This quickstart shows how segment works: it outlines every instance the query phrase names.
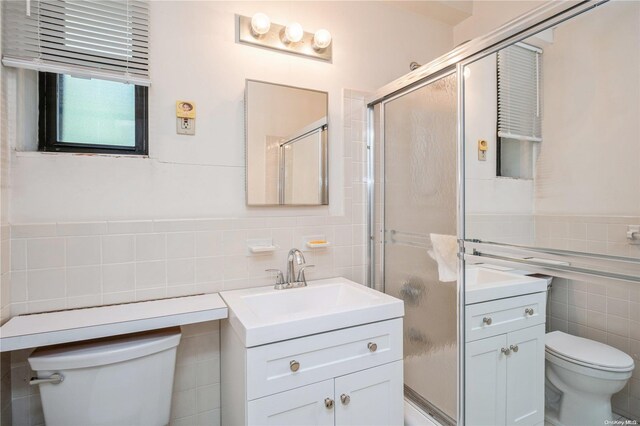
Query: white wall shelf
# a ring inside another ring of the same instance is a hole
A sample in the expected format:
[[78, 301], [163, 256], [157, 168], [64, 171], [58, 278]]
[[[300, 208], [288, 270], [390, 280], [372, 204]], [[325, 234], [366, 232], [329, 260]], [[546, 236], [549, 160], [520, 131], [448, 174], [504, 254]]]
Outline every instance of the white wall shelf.
[[228, 317], [228, 309], [221, 297], [216, 293], [125, 304], [16, 316], [0, 327], [0, 352], [10, 351], [99, 338], [222, 319]]

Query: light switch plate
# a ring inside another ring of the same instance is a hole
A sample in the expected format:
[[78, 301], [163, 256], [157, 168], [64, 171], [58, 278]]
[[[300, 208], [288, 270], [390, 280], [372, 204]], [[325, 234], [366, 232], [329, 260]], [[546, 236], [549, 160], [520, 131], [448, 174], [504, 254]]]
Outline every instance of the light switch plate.
[[177, 134], [186, 135], [195, 135], [195, 118], [176, 118], [176, 128]]

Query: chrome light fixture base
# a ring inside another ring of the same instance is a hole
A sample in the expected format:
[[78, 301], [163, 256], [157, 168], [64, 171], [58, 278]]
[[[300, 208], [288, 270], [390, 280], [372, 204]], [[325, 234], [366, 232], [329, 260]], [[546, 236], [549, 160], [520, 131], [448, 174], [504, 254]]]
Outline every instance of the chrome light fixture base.
[[270, 26], [269, 31], [262, 35], [256, 36], [251, 29], [251, 17], [237, 15], [238, 20], [237, 25], [238, 36], [237, 41], [240, 43], [267, 48], [312, 58], [328, 62], [332, 62], [332, 44], [323, 49], [315, 49], [313, 40], [314, 34], [305, 30], [301, 41], [287, 43], [282, 40], [281, 35], [286, 27], [272, 22]]

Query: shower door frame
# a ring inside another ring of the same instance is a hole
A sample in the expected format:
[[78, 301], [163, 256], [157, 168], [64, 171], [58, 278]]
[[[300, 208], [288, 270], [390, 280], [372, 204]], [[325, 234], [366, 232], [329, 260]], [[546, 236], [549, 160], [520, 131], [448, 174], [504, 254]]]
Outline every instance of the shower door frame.
[[[367, 156], [368, 164], [367, 195], [368, 203], [367, 220], [368, 242], [367, 259], [368, 263], [367, 282], [368, 287], [375, 287], [376, 264], [375, 259], [375, 145], [376, 141], [380, 143], [380, 194], [384, 205], [384, 104], [454, 72], [457, 74], [457, 158], [457, 236], [459, 244], [459, 257], [457, 291], [458, 314], [457, 319], [458, 341], [457, 422], [460, 426], [465, 424], [465, 373], [464, 369], [465, 349], [465, 296], [464, 267], [465, 259], [473, 256], [465, 253], [464, 230], [465, 223], [464, 152], [464, 81], [463, 72], [464, 66], [548, 28], [552, 27], [607, 2], [609, 0], [587, 0], [575, 3], [565, 0], [545, 4], [513, 20], [485, 35], [471, 40], [412, 72], [383, 87], [367, 99]], [[375, 134], [375, 114], [374, 107], [380, 104], [380, 135]], [[384, 252], [380, 259], [382, 273], [384, 277]], [[384, 207], [381, 212], [381, 220], [384, 224]]]

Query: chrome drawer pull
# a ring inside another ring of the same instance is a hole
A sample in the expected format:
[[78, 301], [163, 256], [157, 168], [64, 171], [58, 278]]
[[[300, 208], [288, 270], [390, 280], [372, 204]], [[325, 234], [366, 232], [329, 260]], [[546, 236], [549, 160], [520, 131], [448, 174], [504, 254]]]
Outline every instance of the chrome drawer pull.
[[510, 348], [508, 348], [514, 352], [518, 352], [519, 348], [518, 345], [510, 345]]
[[492, 318], [490, 317], [484, 317], [483, 320], [483, 324], [490, 325], [492, 324]]
[[293, 360], [291, 361], [290, 362], [290, 369], [292, 372], [296, 372], [298, 371], [300, 367], [300, 363], [294, 360]]
[[348, 405], [350, 401], [350, 396], [345, 394], [342, 394], [340, 397], [341, 401], [343, 405]]
[[30, 379], [29, 384], [32, 385], [37, 385], [46, 383], [55, 384], [59, 384], [63, 382], [65, 377], [58, 373], [53, 374], [47, 378], [42, 378], [34, 377]]
[[329, 398], [325, 398], [324, 403], [325, 401], [325, 407], [328, 409], [332, 409], [334, 404], [334, 403], [333, 399]]
[[501, 353], [503, 353], [505, 355], [509, 355], [511, 352], [512, 351], [508, 348], [501, 348]]
[[528, 316], [532, 316], [534, 313], [534, 309], [532, 308], [526, 308], [525, 310], [525, 314], [530, 315]]
[[373, 342], [369, 342], [367, 346], [370, 352], [376, 352], [377, 348], [377, 344]]

